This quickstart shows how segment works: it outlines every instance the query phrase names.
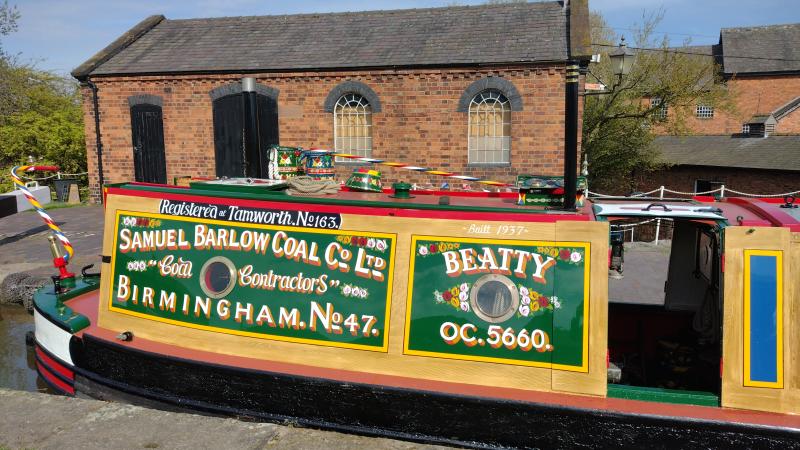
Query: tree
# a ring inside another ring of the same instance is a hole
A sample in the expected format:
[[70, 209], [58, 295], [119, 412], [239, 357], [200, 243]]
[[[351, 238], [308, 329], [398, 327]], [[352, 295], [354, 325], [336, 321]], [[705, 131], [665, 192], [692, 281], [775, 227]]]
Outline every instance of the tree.
[[[61, 76], [38, 69], [32, 65], [20, 62], [18, 57], [8, 55], [2, 51], [2, 42], [0, 42], [0, 171], [0, 193], [12, 189], [8, 171], [11, 166], [25, 163], [31, 156], [38, 164], [57, 165], [66, 173], [83, 173], [86, 169], [86, 162], [82, 112], [78, 88], [75, 82]], [[16, 8], [5, 2], [0, 5], [0, 37], [15, 31], [20, 16]]]
[[[647, 172], [666, 165], [660, 160], [658, 149], [653, 146], [656, 130], [672, 134], [683, 134], [687, 132], [686, 119], [698, 103], [724, 111], [734, 110], [732, 96], [721, 79], [719, 69], [710, 55], [702, 55], [697, 49], [688, 46], [688, 41], [678, 48], [669, 48], [667, 36], [657, 41], [652, 38], [655, 26], [660, 22], [663, 12], [643, 16], [643, 24], [635, 29], [633, 39], [636, 58], [630, 73], [618, 79], [612, 72], [608, 54], [614, 50], [618, 37], [607, 25], [600, 14], [592, 12], [591, 19], [593, 45], [602, 58], [600, 63], [591, 65], [587, 81], [604, 83], [610, 91], [603, 95], [585, 96], [582, 142], [583, 152], [588, 161], [590, 184], [593, 190], [620, 194], [634, 190], [634, 174]], [[670, 111], [664, 118], [663, 111]]]

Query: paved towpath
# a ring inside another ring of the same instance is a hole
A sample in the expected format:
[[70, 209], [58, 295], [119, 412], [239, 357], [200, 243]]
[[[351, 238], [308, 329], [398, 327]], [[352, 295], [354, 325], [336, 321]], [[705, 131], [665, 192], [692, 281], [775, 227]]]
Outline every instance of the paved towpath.
[[154, 449], [312, 449], [367, 448], [393, 450], [445, 448], [389, 439], [373, 438], [265, 423], [258, 423], [189, 414], [158, 411], [129, 405], [45, 394], [0, 389], [0, 409], [3, 413], [0, 422], [0, 449], [56, 449], [61, 450]]
[[[25, 211], [0, 219], [0, 281], [12, 272], [25, 272], [48, 277], [56, 273], [52, 265], [52, 260], [47, 239], [49, 229], [34, 211]], [[103, 209], [99, 204], [47, 210], [51, 216], [62, 229], [76, 249], [75, 259], [69, 266], [69, 270], [77, 273], [84, 265], [95, 264], [94, 270], [98, 270], [100, 266], [102, 245]]]

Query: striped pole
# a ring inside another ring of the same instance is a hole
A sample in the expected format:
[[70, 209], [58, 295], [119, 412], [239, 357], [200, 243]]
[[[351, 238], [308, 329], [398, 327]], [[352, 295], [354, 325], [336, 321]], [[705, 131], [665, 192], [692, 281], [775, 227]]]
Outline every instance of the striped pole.
[[20, 175], [21, 172], [48, 171], [58, 171], [58, 166], [32, 166], [24, 165], [22, 166], [15, 166], [11, 169], [11, 173], [15, 186], [22, 191], [26, 198], [31, 204], [42, 219], [47, 225], [55, 236], [61, 243], [67, 252], [67, 255], [64, 256], [64, 263], [68, 262], [74, 255], [74, 250], [72, 245], [60, 228], [46, 212], [40, 202], [34, 196], [26, 186]]
[[340, 157], [362, 162], [387, 166], [450, 178], [492, 186], [505, 187], [513, 186], [513, 184], [490, 180], [438, 170], [416, 166], [404, 163], [387, 161], [379, 159], [362, 157], [357, 155], [336, 152], [328, 150], [314, 149], [310, 149], [310, 151], [326, 152], [336, 157]]

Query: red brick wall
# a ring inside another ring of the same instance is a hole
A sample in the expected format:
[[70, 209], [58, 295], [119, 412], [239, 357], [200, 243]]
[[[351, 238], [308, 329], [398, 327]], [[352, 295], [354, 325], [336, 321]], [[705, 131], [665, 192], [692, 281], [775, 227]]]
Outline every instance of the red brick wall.
[[[640, 176], [637, 181], [637, 191], [646, 192], [664, 186], [675, 191], [693, 192], [695, 179], [724, 182], [726, 188], [748, 193], [764, 195], [769, 194], [778, 194], [800, 190], [800, 177], [794, 172], [771, 170], [728, 168], [691, 166], [676, 166], [669, 169]], [[623, 191], [615, 194], [628, 194]]]
[[[369, 85], [381, 100], [382, 112], [373, 114], [373, 156], [510, 182], [519, 173], [558, 175], [563, 172], [564, 104], [565, 66], [561, 65], [467, 69], [392, 70], [353, 72], [271, 73], [253, 75], [259, 83], [278, 89], [280, 141], [282, 145], [291, 146], [333, 148], [333, 115], [323, 111], [323, 103], [330, 90], [342, 81], [357, 80]], [[99, 89], [105, 183], [128, 181], [134, 178], [128, 96], [140, 94], [151, 94], [163, 97], [163, 115], [168, 181], [177, 176], [215, 176], [212, 111], [209, 90], [241, 79], [241, 74], [225, 75], [110, 77], [93, 79]], [[460, 96], [472, 82], [488, 76], [499, 76], [511, 81], [522, 96], [523, 110], [512, 114], [511, 165], [502, 167], [470, 166], [467, 161], [467, 114], [456, 111]], [[93, 116], [90, 90], [84, 87], [83, 96], [91, 191], [96, 201], [99, 193]], [[401, 180], [417, 182], [427, 181], [411, 172], [381, 166], [386, 183]], [[352, 167], [339, 167], [339, 176], [343, 178], [352, 171]]]
[[[687, 125], [692, 134], [703, 135], [727, 135], [740, 133], [742, 124], [757, 114], [768, 114], [795, 98], [800, 96], [800, 75], [788, 75], [780, 76], [737, 77], [728, 81], [728, 86], [734, 96], [736, 107], [736, 112], [729, 114], [716, 110], [713, 119], [700, 119], [695, 117], [693, 110], [687, 120]], [[790, 116], [779, 122], [775, 132], [781, 134], [800, 134], [800, 118]]]

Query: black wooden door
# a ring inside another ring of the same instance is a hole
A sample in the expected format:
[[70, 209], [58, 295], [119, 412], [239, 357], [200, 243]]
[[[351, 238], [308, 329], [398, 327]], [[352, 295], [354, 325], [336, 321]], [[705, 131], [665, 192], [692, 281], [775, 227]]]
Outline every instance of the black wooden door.
[[233, 94], [213, 100], [213, 113], [216, 171], [217, 177], [244, 177], [244, 153], [243, 130], [243, 107], [241, 94]]
[[[216, 173], [217, 177], [241, 177], [245, 175], [245, 159], [243, 129], [244, 131], [244, 114], [242, 94], [238, 93], [219, 98], [212, 102], [213, 114], [215, 149]], [[273, 98], [262, 95], [257, 95], [257, 103], [259, 143], [263, 153], [270, 145], [279, 144], [277, 101]], [[267, 167], [264, 163], [263, 170]]]
[[167, 182], [162, 110], [160, 106], [148, 104], [141, 104], [131, 107], [131, 122], [134, 164], [135, 180], [140, 182], [163, 183]]

